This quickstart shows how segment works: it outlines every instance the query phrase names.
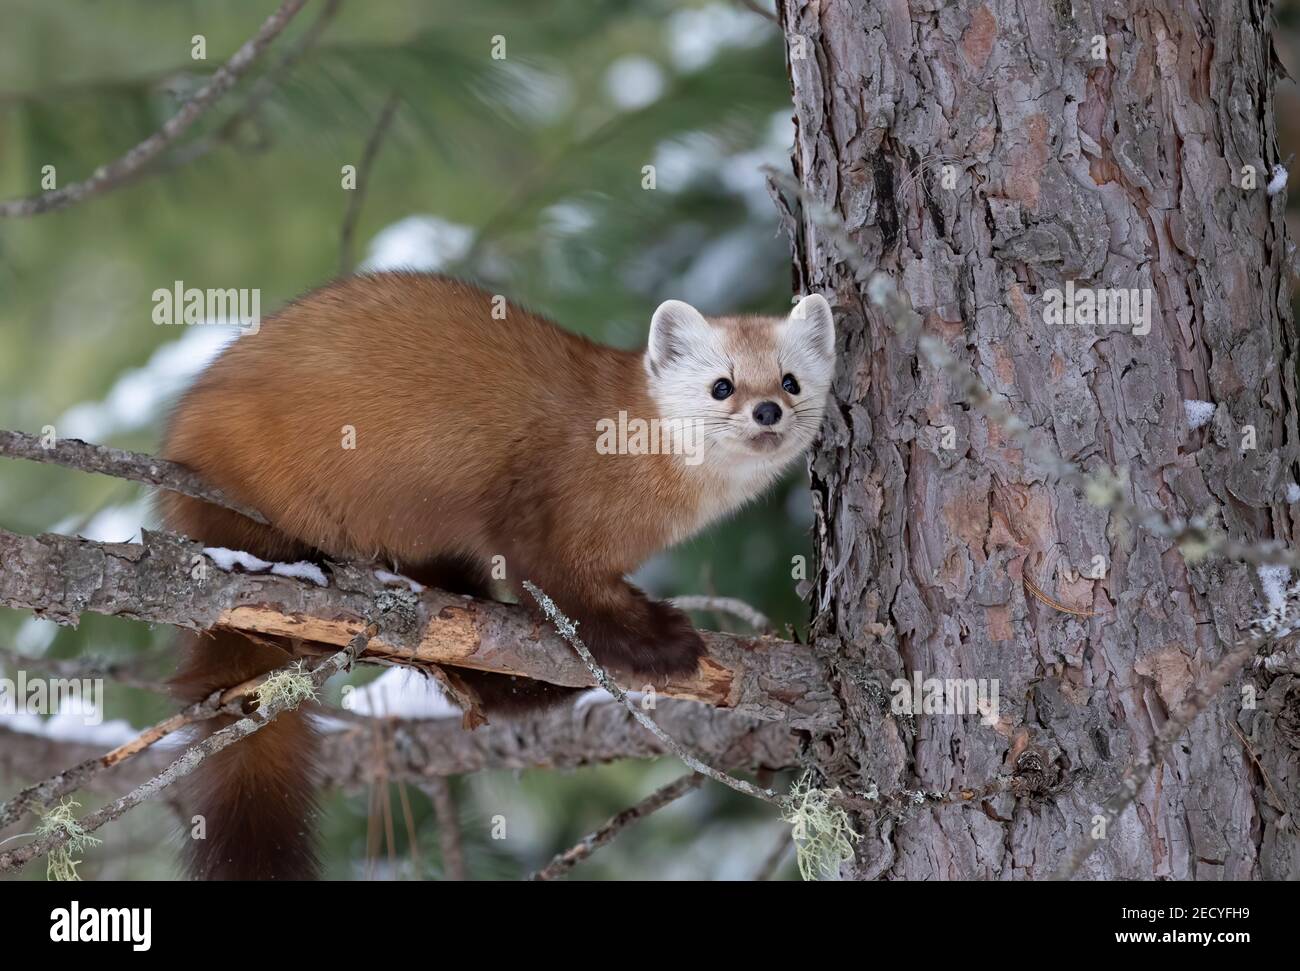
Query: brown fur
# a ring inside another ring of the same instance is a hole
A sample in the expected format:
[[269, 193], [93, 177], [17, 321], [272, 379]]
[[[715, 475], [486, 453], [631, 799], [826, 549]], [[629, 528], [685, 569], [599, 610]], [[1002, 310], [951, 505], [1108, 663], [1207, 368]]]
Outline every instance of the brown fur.
[[[258, 732], [206, 759], [190, 779], [187, 795], [191, 813], [202, 817], [204, 838], [189, 840], [186, 857], [187, 869], [195, 879], [305, 879], [315, 876], [317, 868], [312, 819], [316, 812], [315, 793], [319, 739], [307, 715], [295, 712], [281, 715]], [[172, 684], [179, 696], [192, 701], [285, 664], [288, 656], [272, 646], [260, 645], [232, 631], [220, 631], [210, 636], [184, 635], [184, 660]], [[233, 721], [224, 717], [209, 724], [213, 731]]]
[[[417, 579], [483, 596], [491, 557], [503, 555], [511, 586], [530, 578], [580, 623], [580, 632], [601, 663], [650, 680], [693, 670], [704, 645], [683, 614], [632, 587], [622, 578], [712, 512], [710, 469], [687, 470], [670, 455], [608, 456], [596, 452], [596, 422], [619, 414], [655, 417], [640, 353], [600, 346], [512, 305], [504, 321], [491, 318], [492, 296], [464, 283], [429, 275], [401, 273], [343, 279], [301, 298], [225, 351], [183, 398], [171, 419], [163, 455], [190, 467], [233, 498], [261, 511], [270, 527], [178, 494], [159, 497], [166, 524], [208, 545], [241, 549], [272, 561], [320, 557], [373, 559]], [[303, 815], [310, 813], [314, 735], [303, 714], [290, 714], [204, 764], [193, 792], [197, 811], [207, 816], [208, 840], [193, 842], [190, 871], [200, 878], [296, 878], [316, 871]], [[193, 644], [175, 684], [190, 700], [281, 665], [288, 655], [232, 633]], [[521, 710], [567, 697], [570, 691], [485, 674], [470, 676], [490, 710]], [[343, 448], [345, 425], [355, 429], [356, 449]]]

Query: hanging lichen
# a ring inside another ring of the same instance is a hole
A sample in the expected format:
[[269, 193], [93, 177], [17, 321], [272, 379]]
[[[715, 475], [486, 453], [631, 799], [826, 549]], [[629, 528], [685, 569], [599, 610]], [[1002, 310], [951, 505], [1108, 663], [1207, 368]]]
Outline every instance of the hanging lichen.
[[840, 866], [854, 857], [854, 844], [863, 838], [854, 831], [847, 811], [834, 803], [834, 797], [839, 794], [840, 789], [824, 790], [813, 786], [808, 773], [793, 786], [786, 798], [782, 818], [792, 826], [792, 836], [795, 841], [799, 871], [804, 881], [819, 878], [833, 879], [838, 877]]
[[48, 837], [61, 830], [67, 834], [67, 840], [56, 848], [50, 851], [47, 857], [47, 879], [55, 881], [80, 881], [76, 868], [81, 861], [73, 859], [73, 854], [79, 853], [86, 848], [100, 844], [101, 840], [88, 834], [81, 825], [74, 812], [81, 805], [76, 802], [63, 801], [58, 805], [45, 812], [37, 825], [35, 833], [38, 838]]
[[277, 705], [289, 710], [294, 709], [304, 702], [316, 700], [316, 691], [309, 676], [303, 673], [301, 661], [291, 670], [277, 671], [266, 678], [257, 688], [255, 693], [260, 707], [265, 710], [268, 706]]

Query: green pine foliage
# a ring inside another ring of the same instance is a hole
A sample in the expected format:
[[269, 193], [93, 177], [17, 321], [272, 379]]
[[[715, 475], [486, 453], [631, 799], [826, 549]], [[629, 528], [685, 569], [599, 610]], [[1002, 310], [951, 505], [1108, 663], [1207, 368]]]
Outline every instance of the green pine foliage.
[[[166, 156], [148, 178], [53, 214], [0, 221], [0, 427], [38, 432], [46, 425], [103, 432], [83, 437], [142, 451], [156, 450], [168, 402], [179, 391], [162, 377], [187, 328], [153, 324], [151, 294], [172, 286], [261, 288], [263, 313], [334, 276], [349, 193], [341, 188], [341, 166], [358, 163], [381, 106], [396, 91], [402, 103], [376, 161], [355, 237], [359, 259], [378, 232], [407, 217], [425, 215], [479, 232], [471, 248], [446, 266], [586, 334], [629, 348], [643, 342], [653, 307], [667, 297], [695, 298], [706, 312], [779, 312], [790, 305], [790, 260], [757, 166], [788, 163], [790, 91], [776, 25], [728, 0], [570, 0], [541, 4], [527, 0], [343, 2], [316, 45], [282, 76], [254, 116], [231, 122], [251, 88], [318, 17], [324, 0], [313, 0], [251, 73], [184, 137], [178, 151], [210, 137], [217, 146], [187, 165]], [[42, 166], [54, 165], [60, 187], [83, 178], [155, 131], [257, 27], [274, 4], [0, 0], [0, 199], [39, 192]], [[454, 781], [471, 876], [518, 877], [681, 771], [677, 765], [631, 763], [571, 772], [490, 773]], [[715, 593], [745, 598], [779, 623], [802, 625], [808, 611], [795, 592], [791, 558], [810, 556], [811, 503], [800, 471], [764, 501], [648, 566], [644, 581], [658, 595]], [[750, 876], [786, 828], [769, 811], [719, 787], [707, 786], [635, 828], [581, 866], [582, 877]], [[436, 877], [441, 871], [436, 827], [424, 793], [392, 787], [326, 796], [325, 857], [332, 876]], [[129, 483], [29, 463], [0, 461], [0, 527], [27, 533], [56, 530], [121, 541], [155, 520], [145, 491]], [[171, 631], [99, 616], [59, 631], [18, 611], [0, 611], [0, 646], [56, 657], [139, 663], [161, 680], [169, 669]], [[187, 826], [166, 808], [149, 806], [102, 830], [105, 845], [79, 853], [84, 879], [171, 875], [175, 847], [155, 839], [159, 828]], [[108, 684], [105, 717], [144, 727], [173, 708], [153, 692]], [[395, 869], [382, 833], [376, 854], [372, 827], [386, 811], [396, 815]], [[192, 37], [206, 38], [207, 60], [191, 59]], [[148, 844], [134, 853], [104, 853], [133, 839]], [[657, 167], [657, 188], [641, 188], [647, 164]], [[507, 818], [507, 839], [491, 838], [497, 815]], [[490, 57], [495, 35], [505, 37], [506, 59]], [[418, 847], [410, 847], [404, 805], [409, 803]], [[724, 617], [700, 616], [704, 626], [735, 624]], [[358, 685], [375, 675], [364, 668], [350, 677]]]

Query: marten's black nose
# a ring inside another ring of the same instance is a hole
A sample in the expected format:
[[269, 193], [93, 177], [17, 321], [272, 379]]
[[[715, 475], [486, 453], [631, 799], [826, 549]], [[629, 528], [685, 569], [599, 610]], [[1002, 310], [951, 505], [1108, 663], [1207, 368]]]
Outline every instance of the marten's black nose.
[[756, 406], [753, 413], [753, 417], [757, 423], [763, 426], [770, 426], [775, 424], [780, 420], [782, 413], [780, 406], [774, 402], [770, 401], [765, 401]]

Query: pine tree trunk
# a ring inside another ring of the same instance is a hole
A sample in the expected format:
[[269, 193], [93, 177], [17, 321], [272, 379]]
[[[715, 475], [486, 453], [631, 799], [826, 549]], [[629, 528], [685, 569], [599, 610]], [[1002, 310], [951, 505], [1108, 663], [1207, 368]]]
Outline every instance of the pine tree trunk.
[[[781, 0], [797, 122], [794, 169], [808, 196], [839, 216], [866, 260], [888, 274], [935, 334], [1056, 452], [1087, 469], [1128, 469], [1128, 498], [1173, 517], [1212, 513], [1234, 539], [1294, 539], [1287, 490], [1297, 480], [1296, 365], [1288, 286], [1292, 250], [1283, 221], [1285, 194], [1266, 191], [1277, 155], [1273, 99], [1276, 70], [1266, 2], [1195, 0], [919, 3], [902, 0]], [[845, 715], [842, 731], [812, 740], [810, 755], [829, 783], [861, 792], [912, 789], [946, 792], [1016, 773], [1034, 792], [856, 820], [866, 835], [844, 875], [860, 879], [1046, 879], [1086, 837], [1126, 766], [1164, 724], [1170, 709], [1262, 609], [1258, 572], [1243, 564], [1195, 557], [1114, 517], [1050, 476], [966, 403], [868, 301], [827, 227], [805, 204], [794, 218], [795, 284], [831, 296], [841, 333], [837, 399], [812, 466], [817, 515], [814, 647], [831, 667]], [[1300, 679], [1249, 669], [1195, 720], [1079, 872], [1094, 879], [1300, 878], [1300, 852], [1289, 813], [1300, 795]], [[1150, 333], [1051, 322], [1043, 314], [1048, 290], [1075, 286], [1139, 288], [1152, 295]], [[893, 713], [891, 684], [916, 672], [925, 678], [997, 678], [1001, 719], [989, 726], [977, 715]], [[1213, 419], [1193, 428], [1184, 401], [1213, 402]]]

